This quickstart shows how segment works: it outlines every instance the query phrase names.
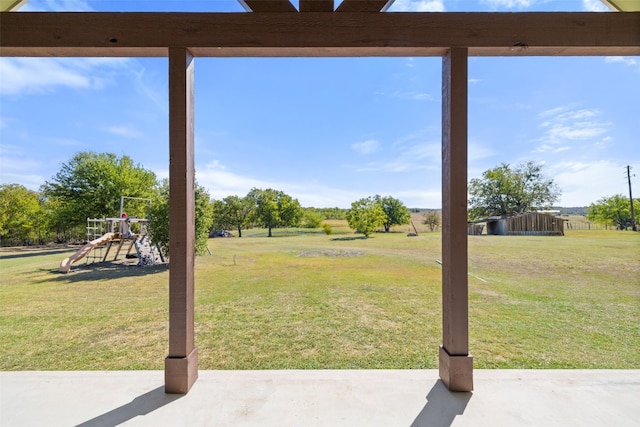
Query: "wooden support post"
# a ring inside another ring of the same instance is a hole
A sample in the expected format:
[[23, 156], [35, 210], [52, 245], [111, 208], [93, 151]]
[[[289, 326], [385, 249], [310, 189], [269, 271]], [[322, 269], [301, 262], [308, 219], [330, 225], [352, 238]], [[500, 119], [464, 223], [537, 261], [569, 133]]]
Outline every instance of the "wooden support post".
[[101, 261], [102, 262], [104, 263], [106, 260], [108, 256], [110, 250], [112, 246], [114, 240], [110, 240], [107, 244], [107, 247], [104, 255]]
[[126, 259], [130, 254], [133, 248], [135, 244], [136, 240], [136, 238], [132, 238], [131, 241], [130, 245], [125, 256]]
[[468, 351], [468, 281], [467, 238], [467, 98], [467, 70], [468, 48], [450, 48], [443, 58], [442, 101], [442, 220], [443, 224], [442, 247], [443, 274], [442, 279], [443, 327], [443, 344], [440, 348], [439, 361], [440, 378], [451, 391], [471, 391], [473, 387], [473, 360]]
[[119, 243], [118, 248], [114, 257], [114, 261], [116, 261], [122, 248], [124, 244], [126, 239], [123, 237], [122, 237]]
[[165, 360], [165, 393], [187, 393], [198, 377], [197, 362], [197, 349], [194, 342], [194, 269], [195, 235], [195, 200], [194, 183], [195, 179], [194, 156], [194, 68], [193, 57], [187, 48], [173, 48], [169, 48], [169, 109], [170, 167], [169, 175], [170, 189], [169, 211], [170, 225], [169, 237], [170, 241], [169, 310], [169, 354]]

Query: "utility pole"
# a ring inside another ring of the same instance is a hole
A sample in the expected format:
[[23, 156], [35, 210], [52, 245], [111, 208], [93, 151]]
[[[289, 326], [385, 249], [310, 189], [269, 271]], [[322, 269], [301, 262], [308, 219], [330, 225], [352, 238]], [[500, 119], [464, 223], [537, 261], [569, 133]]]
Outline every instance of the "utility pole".
[[636, 225], [635, 222], [634, 207], [632, 193], [631, 180], [631, 176], [630, 172], [631, 168], [630, 165], [627, 165], [627, 174], [629, 190], [630, 207], [631, 221], [631, 226], [633, 231], [637, 231]]

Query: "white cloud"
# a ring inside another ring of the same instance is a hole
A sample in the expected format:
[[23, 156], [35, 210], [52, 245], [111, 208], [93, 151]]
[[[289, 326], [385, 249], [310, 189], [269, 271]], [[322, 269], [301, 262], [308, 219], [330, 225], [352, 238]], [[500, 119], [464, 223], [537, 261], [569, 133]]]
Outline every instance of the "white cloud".
[[434, 99], [430, 94], [421, 92], [396, 92], [393, 96], [401, 99], [405, 99], [419, 101], [429, 101]]
[[500, 8], [517, 9], [525, 9], [530, 7], [534, 1], [530, 0], [483, 0], [482, 2], [488, 5], [494, 9]]
[[411, 91], [403, 91], [405, 92], [398, 91], [391, 93], [387, 93], [379, 91], [380, 92], [376, 92], [377, 95], [406, 100], [419, 101], [435, 101], [434, 97], [430, 93]]
[[588, 141], [591, 143], [601, 142], [609, 138], [604, 136], [611, 127], [611, 123], [601, 120], [602, 113], [598, 110], [580, 109], [575, 109], [571, 106], [561, 106], [543, 112], [538, 116], [544, 120], [538, 127], [544, 131], [543, 136], [537, 140], [540, 143], [533, 152], [557, 152], [569, 150], [572, 144], [583, 141]]
[[385, 151], [385, 155], [383, 160], [372, 161], [362, 165], [347, 165], [357, 172], [384, 172], [399, 173], [420, 170], [434, 170], [440, 168], [441, 158], [441, 141], [433, 142], [433, 138], [428, 138], [430, 130], [421, 130], [403, 137], [394, 142], [390, 148]]
[[621, 56], [607, 56], [609, 57], [605, 57], [605, 62], [610, 63], [622, 63], [626, 65], [632, 66], [637, 64], [636, 60], [632, 58]]
[[166, 88], [166, 81], [156, 75], [148, 75], [146, 68], [137, 62], [132, 62], [132, 66], [128, 68], [134, 76], [136, 85], [136, 87], [143, 95], [154, 103], [159, 110], [168, 115], [168, 94]]
[[308, 183], [303, 185], [296, 184], [284, 185], [287, 190], [282, 190], [295, 198], [305, 207], [330, 207], [349, 208], [353, 201], [372, 195], [364, 191], [346, 190], [329, 187], [318, 183]]
[[[218, 161], [213, 161], [203, 167], [197, 167], [196, 176], [198, 183], [206, 188], [213, 199], [220, 199], [230, 195], [244, 196], [253, 188], [273, 188], [281, 190], [299, 200], [303, 206], [348, 208], [354, 200], [373, 195], [370, 190], [346, 189], [331, 187], [315, 181], [294, 182], [282, 181], [270, 181], [238, 174], [230, 171]], [[627, 187], [624, 177], [624, 164], [618, 163], [608, 160], [596, 160], [591, 162], [565, 161], [552, 164], [545, 161], [545, 173], [553, 178], [563, 192], [558, 204], [566, 207], [579, 206], [586, 206], [604, 196], [625, 193]], [[407, 207], [436, 208], [441, 207], [441, 192], [439, 174], [432, 179], [424, 181], [429, 183], [429, 187], [411, 188], [393, 192], [393, 196], [401, 200]], [[484, 169], [475, 171], [469, 170], [469, 178], [479, 177]], [[168, 177], [167, 170], [155, 171], [158, 177]], [[37, 176], [32, 182], [40, 184], [44, 181]], [[632, 164], [640, 164], [640, 159], [628, 162]], [[379, 194], [386, 194], [383, 189]]]
[[118, 85], [118, 77], [123, 77], [134, 83], [134, 88], [155, 105], [159, 111], [166, 114], [168, 110], [168, 103], [166, 91], [166, 78], [149, 72], [137, 59], [125, 58], [0, 58], [0, 95], [15, 95], [39, 93], [47, 93], [66, 89], [89, 90], [100, 90], [111, 85]]
[[415, 67], [415, 58], [413, 57], [408, 57], [410, 58], [406, 58], [405, 66], [408, 68], [412, 68]]
[[57, 86], [61, 86], [75, 88], [85, 88], [90, 86], [91, 82], [90, 78], [64, 66], [60, 61], [55, 59], [33, 58], [0, 58], [0, 94], [16, 94], [22, 92], [26, 92], [30, 93], [42, 91], [46, 88]]
[[359, 154], [364, 155], [371, 154], [380, 151], [381, 145], [379, 141], [375, 140], [366, 140], [361, 142], [355, 143], [351, 145], [352, 150]]
[[42, 170], [43, 165], [39, 162], [29, 158], [25, 154], [21, 147], [3, 144], [0, 147], [0, 183], [4, 184], [15, 183], [23, 185], [32, 190], [38, 190], [39, 186], [44, 182], [44, 178], [40, 175], [32, 172]]
[[535, 148], [534, 152], [539, 153], [558, 153], [566, 151], [568, 151], [572, 148], [569, 146], [557, 146], [549, 144], [543, 144]]
[[425, 190], [410, 190], [395, 192], [394, 193], [393, 197], [397, 198], [403, 202], [408, 208], [428, 208], [437, 209], [441, 208], [442, 202], [442, 194], [440, 185], [438, 181], [436, 188]]
[[140, 138], [143, 134], [135, 129], [128, 126], [109, 126], [104, 128], [104, 131], [115, 135], [133, 139], [134, 138]]
[[217, 199], [225, 197], [229, 195], [244, 195], [252, 188], [278, 188], [278, 183], [265, 181], [255, 178], [242, 176], [229, 171], [218, 161], [214, 161], [205, 165], [204, 168], [197, 168], [196, 173], [199, 184], [209, 189], [211, 197]]
[[424, 160], [426, 159], [432, 162], [440, 162], [441, 158], [441, 142], [435, 143], [420, 143], [406, 147], [400, 153], [402, 157], [418, 160]]
[[67, 59], [49, 58], [0, 58], [0, 94], [36, 93], [49, 91], [57, 87], [73, 88], [80, 89], [87, 88], [98, 89], [102, 88], [111, 80], [110, 69], [123, 67], [128, 60], [124, 58], [71, 58]]
[[406, 159], [399, 158], [388, 162], [372, 162], [365, 165], [361, 166], [356, 169], [357, 172], [385, 172], [400, 173], [423, 169], [428, 169], [427, 165], [411, 161], [407, 161]]
[[627, 188], [624, 176], [624, 164], [618, 163], [608, 160], [596, 160], [591, 162], [569, 161], [560, 162], [553, 165], [548, 165], [549, 174], [562, 190], [562, 195], [558, 204], [565, 207], [580, 206], [586, 206], [596, 201], [602, 197], [618, 194], [624, 194]]
[[45, 179], [40, 175], [28, 173], [28, 171], [34, 169], [5, 170], [4, 171], [6, 164], [11, 163], [17, 165], [21, 163], [14, 160], [3, 160], [0, 164], [3, 170], [0, 174], [0, 184], [20, 184], [30, 190], [37, 191], [40, 187], [40, 185], [44, 183]]
[[571, 106], [561, 106], [546, 110], [540, 113], [539, 117], [545, 118], [543, 117], [553, 117], [558, 115], [559, 114], [566, 112]]
[[84, 146], [84, 143], [76, 139], [71, 138], [51, 137], [52, 138], [47, 138], [46, 143], [50, 143], [58, 146], [65, 147], [80, 147]]
[[[358, 191], [333, 188], [317, 182], [283, 182], [263, 180], [258, 178], [245, 176], [230, 171], [217, 160], [207, 164], [202, 168], [197, 168], [196, 175], [198, 183], [207, 189], [211, 197], [215, 199], [221, 199], [230, 195], [244, 196], [253, 188], [272, 188], [283, 191], [295, 198], [304, 206], [323, 207], [335, 207], [348, 208], [353, 201], [369, 195]], [[166, 177], [168, 173], [162, 171], [156, 172], [159, 177]]]
[[471, 141], [468, 146], [468, 161], [471, 162], [476, 161], [494, 156], [496, 154], [494, 150], [486, 146], [481, 145], [475, 142]]
[[443, 0], [396, 0], [393, 4], [389, 9], [389, 11], [400, 12], [444, 12], [445, 8]]
[[610, 9], [600, 0], [582, 0], [583, 8], [585, 11], [594, 12], [600, 12], [609, 11]]
[[419, 142], [417, 143], [395, 145], [395, 150], [390, 152], [385, 156], [385, 160], [372, 162], [355, 167], [356, 172], [373, 172], [377, 171], [384, 172], [399, 173], [420, 170], [433, 170], [440, 167], [441, 157], [441, 143], [431, 143]]
[[608, 56], [610, 57], [605, 57], [605, 62], [607, 63], [611, 63], [622, 64], [627, 66], [632, 67], [637, 71], [640, 71], [640, 63], [635, 59], [630, 57], [618, 56]]
[[[196, 176], [198, 183], [207, 189], [211, 197], [215, 199], [221, 199], [230, 195], [244, 196], [253, 188], [272, 188], [283, 191], [295, 198], [305, 207], [332, 207], [349, 208], [352, 202], [361, 198], [373, 195], [370, 190], [363, 190], [351, 188], [347, 189], [331, 187], [316, 181], [293, 182], [283, 181], [269, 181], [241, 175], [228, 170], [225, 166], [218, 161], [214, 161], [196, 170]], [[431, 188], [417, 190], [410, 189], [392, 193], [394, 197], [398, 198], [409, 207], [431, 207], [436, 208], [441, 205], [441, 193], [439, 180], [435, 180], [431, 182]], [[157, 176], [165, 177], [169, 174], [165, 171], [156, 171]]]
[[86, 1], [80, 0], [46, 0], [38, 2], [32, 0], [31, 2], [28, 2], [18, 10], [26, 12], [33, 11], [44, 11], [61, 12], [65, 11], [80, 12], [84, 12], [93, 11], [93, 10]]
[[19, 155], [23, 154], [23, 151], [21, 147], [17, 145], [8, 144], [4, 143], [5, 144], [0, 144], [0, 160], [4, 160], [11, 156]]

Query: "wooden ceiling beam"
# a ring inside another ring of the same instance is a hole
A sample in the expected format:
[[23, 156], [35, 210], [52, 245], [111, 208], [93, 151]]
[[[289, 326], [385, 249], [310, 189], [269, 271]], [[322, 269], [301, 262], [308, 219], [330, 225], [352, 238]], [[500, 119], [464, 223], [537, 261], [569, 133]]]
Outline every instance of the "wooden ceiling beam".
[[334, 0], [299, 0], [299, 12], [334, 12]]
[[337, 13], [82, 13], [42, 12], [19, 13], [1, 12], [0, 17], [0, 56], [119, 56], [128, 57], [167, 56], [169, 47], [187, 47], [196, 56], [440, 56], [450, 47], [468, 47], [471, 56], [505, 56], [640, 55], [640, 13]]
[[297, 12], [297, 10], [289, 0], [237, 0], [243, 7], [247, 12], [264, 13], [278, 13]]
[[384, 12], [393, 4], [395, 0], [343, 0], [336, 10], [338, 12]]

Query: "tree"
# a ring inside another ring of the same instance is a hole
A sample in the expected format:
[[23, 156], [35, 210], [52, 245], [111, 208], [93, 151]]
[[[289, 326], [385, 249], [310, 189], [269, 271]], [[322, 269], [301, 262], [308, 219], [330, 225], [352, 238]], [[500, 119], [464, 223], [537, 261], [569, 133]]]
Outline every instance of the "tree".
[[337, 220], [346, 219], [345, 215], [347, 210], [336, 207], [332, 208], [320, 208], [308, 207], [304, 209], [307, 212], [311, 212], [319, 214], [324, 219], [335, 219]]
[[[588, 209], [587, 219], [608, 226], [614, 226], [620, 230], [624, 230], [631, 226], [631, 207], [628, 198], [620, 194], [609, 197], [603, 197], [596, 202], [591, 204]], [[635, 211], [640, 211], [640, 199], [634, 198], [633, 201]]]
[[289, 227], [298, 225], [302, 216], [302, 209], [300, 203], [295, 199], [281, 191], [270, 189], [265, 190], [253, 188], [246, 197], [251, 201], [253, 208], [251, 218], [254, 222], [268, 229], [268, 237], [272, 237], [272, 229], [278, 227]]
[[152, 241], [161, 249], [165, 256], [169, 256], [169, 184], [168, 179], [164, 179], [161, 184], [157, 189], [152, 201], [147, 218], [148, 222], [149, 233]]
[[20, 244], [27, 244], [31, 243], [32, 239], [40, 237], [39, 234], [46, 229], [45, 211], [42, 207], [39, 195], [37, 192], [29, 190], [24, 186], [17, 184], [5, 184], [0, 186], [0, 233], [1, 243]]
[[302, 227], [311, 229], [320, 227], [324, 218], [322, 214], [316, 210], [312, 208], [303, 208], [302, 223]]
[[55, 242], [60, 243], [67, 242], [71, 240], [81, 241], [87, 238], [87, 234], [86, 223], [81, 226], [69, 227], [71, 226], [66, 225], [66, 221], [62, 207], [62, 203], [58, 199], [43, 197], [41, 195], [41, 205], [44, 211], [45, 223], [44, 225], [47, 235], [52, 232], [55, 236]]
[[441, 223], [441, 217], [439, 212], [434, 210], [430, 210], [425, 213], [424, 214], [423, 224], [428, 226], [431, 232], [437, 230]]
[[387, 217], [380, 204], [373, 197], [368, 197], [357, 200], [351, 204], [351, 208], [346, 215], [349, 227], [358, 231], [368, 238], [371, 233], [375, 231], [376, 228], [383, 225]]
[[410, 224], [411, 216], [409, 211], [401, 201], [390, 196], [383, 197], [376, 195], [374, 199], [380, 205], [386, 216], [386, 218], [382, 224], [386, 233], [390, 231], [391, 226], [396, 225]]
[[[86, 224], [87, 218], [119, 217], [121, 196], [148, 198], [153, 196], [157, 183], [155, 174], [134, 163], [130, 157], [126, 156], [119, 158], [113, 153], [78, 152], [68, 163], [63, 164], [60, 170], [51, 181], [47, 181], [42, 187], [42, 192], [47, 198], [54, 199], [59, 202], [57, 216], [69, 227]], [[129, 216], [146, 217], [146, 205], [141, 203], [138, 208], [128, 212]]]
[[195, 187], [195, 252], [198, 256], [204, 254], [207, 248], [208, 239], [213, 217], [213, 205], [209, 194], [204, 187], [200, 186], [196, 182]]
[[[158, 189], [153, 200], [148, 218], [149, 222], [149, 227], [152, 241], [160, 247], [166, 255], [169, 255], [169, 233], [170, 227], [169, 220], [169, 181], [164, 179]], [[207, 246], [208, 236], [213, 216], [209, 193], [201, 186], [195, 183], [195, 244], [194, 250], [196, 254], [200, 255], [205, 253]]]
[[509, 164], [504, 163], [497, 167], [484, 172], [481, 179], [471, 179], [469, 187], [469, 215], [472, 220], [488, 216], [527, 212], [551, 207], [553, 203], [559, 199], [561, 192], [553, 180], [542, 174], [542, 165], [528, 162], [519, 165], [512, 169]]
[[242, 229], [247, 225], [252, 209], [251, 199], [247, 198], [241, 198], [235, 195], [231, 195], [221, 200], [217, 200], [213, 202], [213, 217], [212, 230], [218, 230], [237, 229], [239, 237], [242, 237]]

